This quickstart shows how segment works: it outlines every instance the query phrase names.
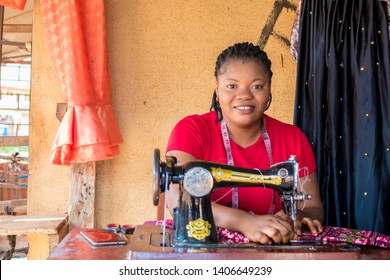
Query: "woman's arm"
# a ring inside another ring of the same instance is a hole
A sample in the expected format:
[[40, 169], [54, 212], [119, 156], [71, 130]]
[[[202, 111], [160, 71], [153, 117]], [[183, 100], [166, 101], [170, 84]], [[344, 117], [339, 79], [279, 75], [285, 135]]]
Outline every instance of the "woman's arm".
[[317, 177], [316, 172], [312, 172], [307, 178], [303, 177], [300, 178], [300, 184], [302, 187], [304, 192], [311, 195], [311, 199], [303, 201], [298, 203], [297, 220], [294, 225], [294, 229], [297, 234], [301, 234], [301, 228], [303, 224], [313, 233], [317, 233], [322, 231], [322, 224], [324, 220], [324, 213], [323, 206], [321, 200]]

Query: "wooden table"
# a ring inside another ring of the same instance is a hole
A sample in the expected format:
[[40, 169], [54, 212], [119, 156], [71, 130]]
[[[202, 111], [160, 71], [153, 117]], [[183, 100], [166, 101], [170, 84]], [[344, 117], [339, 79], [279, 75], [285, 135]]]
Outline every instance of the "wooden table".
[[156, 226], [138, 226], [133, 235], [128, 235], [128, 245], [121, 245], [94, 247], [89, 244], [80, 234], [80, 229], [74, 229], [65, 237], [54, 251], [50, 255], [48, 259], [77, 260], [115, 260], [138, 259], [172, 259], [189, 260], [212, 259], [216, 260], [227, 259], [248, 259], [252, 260], [259, 259], [270, 260], [291, 259], [295, 260], [304, 259], [327, 259], [332, 260], [341, 259], [354, 260], [359, 259], [386, 260], [390, 260], [390, 249], [375, 248], [362, 246], [359, 251], [344, 251], [340, 250], [340, 246], [318, 246], [311, 249], [307, 246], [300, 249], [295, 248], [291, 249], [289, 245], [284, 248], [280, 247], [272, 247], [256, 249], [242, 248], [185, 249], [168, 247], [164, 248], [155, 246], [149, 246], [145, 244], [150, 242], [148, 235], [151, 233], [161, 232], [161, 228]]
[[62, 239], [68, 232], [67, 227], [67, 215], [53, 216], [30, 216], [28, 215], [16, 216], [5, 215], [0, 217], [0, 235], [4, 236], [8, 236], [9, 239], [19, 235], [26, 235], [29, 245], [27, 258], [39, 260], [46, 259], [54, 250]]

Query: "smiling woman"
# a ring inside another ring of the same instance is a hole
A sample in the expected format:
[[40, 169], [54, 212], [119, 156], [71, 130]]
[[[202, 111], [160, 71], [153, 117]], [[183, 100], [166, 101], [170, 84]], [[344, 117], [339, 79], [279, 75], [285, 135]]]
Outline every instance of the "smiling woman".
[[[215, 69], [215, 83], [212, 101], [212, 111], [201, 115], [191, 115], [181, 120], [172, 131], [167, 148], [167, 155], [176, 157], [181, 165], [197, 160], [202, 160], [261, 170], [265, 170], [275, 163], [286, 161], [292, 154], [297, 156], [300, 169], [300, 180], [306, 192], [312, 195], [312, 199], [299, 206], [301, 208], [293, 228], [288, 217], [283, 213], [280, 199], [275, 191], [261, 187], [245, 188], [227, 188], [215, 190], [212, 195], [214, 219], [218, 227], [240, 232], [249, 239], [263, 244], [286, 242], [301, 232], [301, 227], [306, 227], [315, 234], [322, 230], [323, 211], [315, 172], [316, 168], [313, 154], [309, 143], [301, 131], [296, 127], [279, 121], [265, 114], [270, 103], [271, 91], [271, 62], [264, 51], [251, 43], [238, 43], [225, 50], [218, 56]], [[178, 186], [171, 186], [166, 195], [167, 203], [171, 211], [177, 206], [179, 194]]]

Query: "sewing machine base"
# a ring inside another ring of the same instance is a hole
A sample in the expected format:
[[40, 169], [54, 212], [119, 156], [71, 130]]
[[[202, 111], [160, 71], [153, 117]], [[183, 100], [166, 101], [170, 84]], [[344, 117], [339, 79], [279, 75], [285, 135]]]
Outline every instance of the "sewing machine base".
[[270, 260], [275, 259], [345, 259], [355, 260], [360, 258], [359, 247], [349, 246], [333, 246], [332, 244], [314, 243], [293, 243], [285, 244], [263, 245], [256, 243], [230, 244], [226, 239], [217, 244], [175, 244], [173, 239], [174, 233], [172, 229], [166, 229], [165, 234], [165, 238], [163, 238], [163, 229], [159, 226], [137, 226], [130, 243], [131, 259], [228, 259], [266, 259]]

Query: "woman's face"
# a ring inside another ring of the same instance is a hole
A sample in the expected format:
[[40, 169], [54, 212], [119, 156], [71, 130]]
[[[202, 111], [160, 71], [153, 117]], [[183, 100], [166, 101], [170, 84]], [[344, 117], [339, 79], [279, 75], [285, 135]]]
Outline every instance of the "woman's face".
[[258, 62], [249, 60], [229, 60], [222, 66], [216, 82], [215, 88], [222, 112], [223, 116], [229, 127], [233, 125], [240, 127], [250, 127], [260, 124], [260, 120], [266, 108], [271, 93], [270, 88], [270, 80], [263, 68]]

